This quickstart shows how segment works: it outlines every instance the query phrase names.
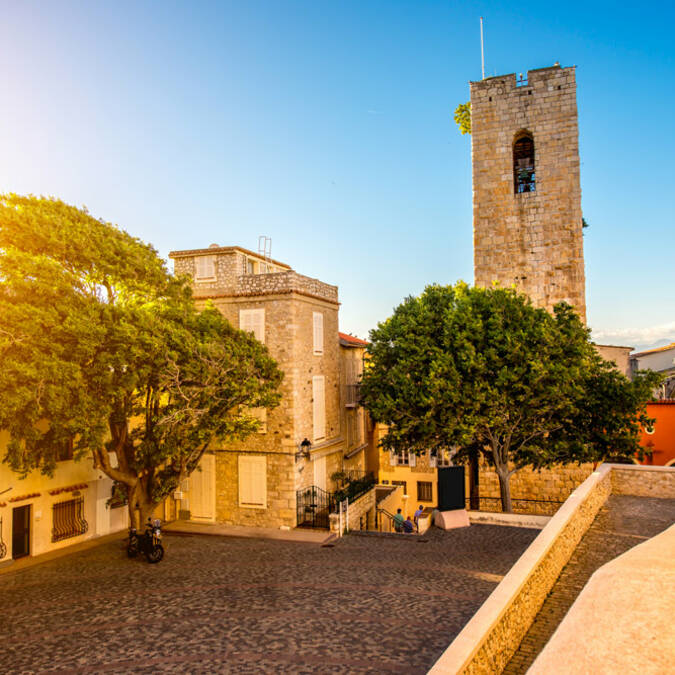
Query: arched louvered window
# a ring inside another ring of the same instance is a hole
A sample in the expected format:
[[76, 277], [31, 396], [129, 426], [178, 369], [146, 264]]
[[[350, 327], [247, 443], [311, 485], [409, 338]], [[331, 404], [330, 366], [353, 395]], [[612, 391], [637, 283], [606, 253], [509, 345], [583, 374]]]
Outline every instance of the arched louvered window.
[[532, 192], [536, 190], [535, 175], [535, 155], [534, 142], [532, 136], [527, 132], [521, 132], [516, 137], [513, 147], [514, 192], [517, 194], [527, 192]]

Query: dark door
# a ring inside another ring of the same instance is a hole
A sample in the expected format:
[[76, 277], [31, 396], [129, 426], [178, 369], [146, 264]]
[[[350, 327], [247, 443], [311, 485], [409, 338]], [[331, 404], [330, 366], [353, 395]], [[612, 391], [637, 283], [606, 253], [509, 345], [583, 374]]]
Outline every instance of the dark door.
[[438, 510], [443, 511], [456, 510], [465, 508], [465, 487], [464, 466], [453, 466], [438, 468]]
[[30, 554], [30, 505], [19, 507], [13, 509], [12, 540], [12, 556], [14, 559], [26, 556]]

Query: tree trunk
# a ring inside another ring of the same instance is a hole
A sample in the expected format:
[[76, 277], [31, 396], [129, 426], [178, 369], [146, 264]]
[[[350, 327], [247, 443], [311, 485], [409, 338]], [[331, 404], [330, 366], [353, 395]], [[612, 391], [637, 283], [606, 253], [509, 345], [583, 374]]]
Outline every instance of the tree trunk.
[[500, 487], [500, 494], [502, 506], [502, 511], [506, 513], [511, 513], [512, 511], [511, 495], [510, 490], [510, 477], [508, 469], [504, 470], [497, 467], [497, 471]]
[[469, 487], [470, 509], [473, 510], [480, 510], [479, 474], [479, 456], [478, 449], [471, 450], [469, 461]]

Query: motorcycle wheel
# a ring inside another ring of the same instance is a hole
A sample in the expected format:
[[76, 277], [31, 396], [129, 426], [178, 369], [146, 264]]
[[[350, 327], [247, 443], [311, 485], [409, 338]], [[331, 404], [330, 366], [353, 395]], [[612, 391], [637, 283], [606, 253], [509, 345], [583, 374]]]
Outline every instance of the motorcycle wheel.
[[157, 563], [161, 561], [164, 554], [164, 550], [162, 544], [155, 544], [152, 549], [146, 552], [146, 557], [149, 563]]

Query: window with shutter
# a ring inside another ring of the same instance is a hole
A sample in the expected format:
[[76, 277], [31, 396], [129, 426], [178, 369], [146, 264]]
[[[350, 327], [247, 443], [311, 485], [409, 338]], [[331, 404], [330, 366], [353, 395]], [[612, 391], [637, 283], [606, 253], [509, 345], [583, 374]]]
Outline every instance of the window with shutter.
[[215, 256], [199, 256], [195, 259], [196, 279], [199, 280], [214, 279], [216, 275], [215, 272]]
[[265, 344], [265, 309], [241, 309], [239, 315], [239, 326], [241, 330], [253, 333], [257, 340]]
[[266, 456], [262, 455], [239, 455], [238, 460], [239, 484], [239, 506], [247, 508], [268, 508], [266, 503], [267, 497], [266, 489], [267, 485], [266, 464]]
[[325, 413], [325, 380], [324, 376], [313, 376], [313, 431], [314, 441], [320, 440], [325, 438], [325, 428], [326, 424]]
[[324, 348], [323, 313], [313, 312], [313, 353], [316, 355], [323, 354]]

